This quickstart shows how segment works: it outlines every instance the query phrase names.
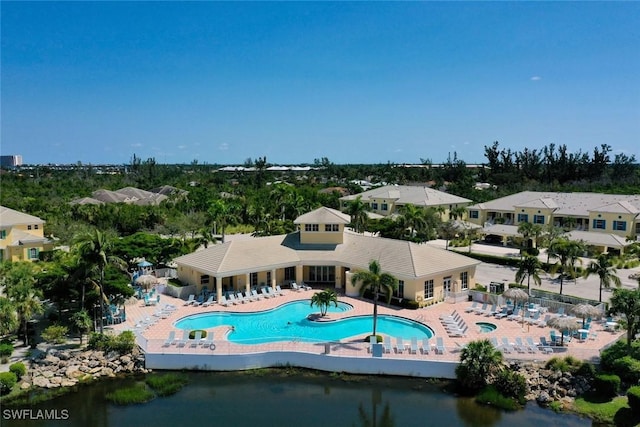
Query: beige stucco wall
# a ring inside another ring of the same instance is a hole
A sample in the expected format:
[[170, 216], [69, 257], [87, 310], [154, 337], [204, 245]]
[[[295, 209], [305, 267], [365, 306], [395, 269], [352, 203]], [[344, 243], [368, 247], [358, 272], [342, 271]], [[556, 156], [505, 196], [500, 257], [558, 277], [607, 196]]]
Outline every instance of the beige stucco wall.
[[[589, 231], [610, 233], [625, 237], [635, 233], [635, 216], [632, 214], [628, 214], [600, 212], [590, 212], [589, 217]], [[613, 225], [613, 221], [622, 221], [626, 222], [626, 230], [622, 231], [614, 230]], [[606, 220], [605, 229], [597, 229], [593, 227], [593, 222], [595, 219]]]
[[5, 260], [17, 261], [28, 260], [37, 260], [39, 257], [31, 258], [29, 256], [30, 249], [36, 248], [38, 252], [51, 250], [54, 244], [28, 243], [14, 246], [10, 246], [14, 239], [13, 232], [19, 230], [39, 238], [44, 238], [44, 223], [37, 223], [39, 224], [23, 225], [16, 225], [9, 228], [1, 228], [5, 231], [6, 235], [4, 239], [0, 239], [0, 249], [3, 249]]
[[309, 232], [305, 231], [305, 224], [300, 224], [300, 242], [303, 244], [343, 244], [343, 239], [344, 225], [339, 223], [339, 231], [333, 232], [329, 232], [325, 231], [325, 224], [318, 224], [319, 228], [319, 231], [313, 231]]

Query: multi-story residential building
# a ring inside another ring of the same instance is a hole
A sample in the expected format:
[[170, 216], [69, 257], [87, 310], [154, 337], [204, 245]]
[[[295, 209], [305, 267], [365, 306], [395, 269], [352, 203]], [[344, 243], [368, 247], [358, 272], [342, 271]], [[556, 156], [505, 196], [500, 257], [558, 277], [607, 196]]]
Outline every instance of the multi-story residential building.
[[485, 234], [492, 234], [504, 237], [517, 235], [517, 228], [521, 223], [526, 222], [546, 226], [551, 225], [565, 228], [572, 239], [581, 240], [588, 244], [599, 247], [605, 251], [622, 249], [626, 244], [627, 237], [637, 238], [640, 233], [640, 195], [622, 195], [591, 193], [567, 193], [526, 191], [487, 202], [468, 206], [468, 221], [483, 226]]
[[8, 261], [38, 260], [41, 251], [47, 251], [53, 249], [53, 242], [44, 237], [44, 226], [45, 222], [40, 218], [2, 206], [0, 206], [0, 261], [10, 260]]
[[369, 204], [371, 214], [372, 213], [384, 216], [400, 213], [402, 207], [406, 205], [412, 205], [426, 208], [430, 207], [437, 208], [443, 208], [442, 215], [442, 219], [449, 219], [449, 215], [452, 210], [461, 207], [465, 207], [471, 203], [471, 200], [422, 186], [392, 185], [388, 185], [360, 193], [355, 195], [351, 195], [339, 198], [342, 210], [347, 209], [348, 203], [360, 196], [363, 203]]
[[443, 300], [450, 296], [463, 294], [475, 285], [475, 269], [480, 262], [456, 253], [410, 242], [369, 236], [356, 233], [344, 228], [350, 221], [349, 216], [331, 208], [322, 207], [299, 217], [294, 221], [298, 226], [298, 231], [285, 235], [263, 237], [246, 240], [233, 240], [174, 259], [179, 279], [199, 292], [206, 286], [208, 290], [213, 290], [218, 296], [231, 291], [248, 291], [259, 286], [272, 286], [297, 281], [320, 287], [334, 287], [343, 291], [348, 295], [358, 295], [358, 287], [350, 281], [354, 271], [367, 270], [370, 260], [377, 260], [384, 271], [393, 275], [400, 281], [395, 297], [417, 301], [420, 306]]

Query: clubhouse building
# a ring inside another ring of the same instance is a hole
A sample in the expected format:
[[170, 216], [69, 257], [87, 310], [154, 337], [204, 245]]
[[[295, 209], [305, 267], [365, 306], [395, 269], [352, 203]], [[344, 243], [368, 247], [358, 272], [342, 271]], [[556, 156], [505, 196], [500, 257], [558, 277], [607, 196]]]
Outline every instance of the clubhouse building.
[[283, 235], [234, 240], [176, 258], [177, 272], [180, 281], [195, 288], [198, 293], [205, 287], [220, 296], [227, 292], [248, 291], [264, 286], [288, 285], [292, 282], [303, 282], [317, 288], [334, 288], [342, 291], [347, 295], [358, 295], [359, 288], [351, 283], [351, 275], [357, 270], [367, 270], [371, 260], [378, 261], [383, 271], [394, 275], [400, 282], [394, 298], [414, 300], [421, 306], [453, 298], [466, 299], [467, 290], [475, 286], [475, 269], [480, 262], [465, 256], [422, 244], [358, 234], [344, 227], [350, 222], [349, 216], [333, 209], [322, 207], [297, 218], [294, 222], [298, 227], [298, 231]]

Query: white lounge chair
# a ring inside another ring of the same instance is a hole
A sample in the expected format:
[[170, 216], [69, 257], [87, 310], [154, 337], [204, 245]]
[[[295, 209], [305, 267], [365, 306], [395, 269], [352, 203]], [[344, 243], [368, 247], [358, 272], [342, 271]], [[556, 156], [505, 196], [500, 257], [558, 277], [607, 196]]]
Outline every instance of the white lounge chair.
[[214, 294], [210, 295], [206, 301], [201, 304], [203, 307], [207, 307], [214, 304], [215, 303], [214, 298]]
[[183, 332], [183, 336], [181, 339], [177, 340], [176, 341], [176, 346], [179, 347], [185, 347], [188, 341], [189, 337], [189, 332], [188, 330], [184, 330]]
[[303, 282], [302, 281], [300, 285], [299, 285], [301, 289], [305, 290], [309, 291], [307, 290], [312, 290], [313, 288], [305, 283]]
[[196, 348], [201, 342], [202, 336], [202, 332], [201, 330], [197, 330], [194, 335], [194, 339], [192, 343], [190, 345], [191, 348]]
[[298, 283], [292, 282], [290, 285], [292, 290], [297, 292], [301, 291], [301, 288], [296, 284]]
[[391, 353], [392, 349], [391, 340], [389, 336], [385, 336], [383, 342], [383, 349], [385, 353]]
[[369, 341], [368, 352], [371, 353], [373, 352], [373, 347], [377, 342], [377, 338], [374, 334], [369, 337]]
[[244, 304], [244, 303], [249, 302], [249, 300], [245, 298], [242, 292], [237, 292], [236, 295], [236, 299], [240, 302]]
[[194, 304], [196, 303], [195, 296], [194, 294], [191, 294], [185, 302], [184, 304], [185, 306]]
[[415, 354], [417, 354], [418, 350], [418, 342], [417, 337], [411, 337], [410, 352], [410, 353]]
[[443, 338], [441, 337], [437, 337], [436, 340], [436, 353], [439, 354], [444, 354], [446, 350], [445, 346], [444, 345]]
[[533, 341], [532, 337], [526, 337], [526, 347], [528, 352], [531, 353], [535, 353], [539, 350]]
[[175, 344], [175, 331], [173, 330], [172, 329], [169, 333], [169, 335], [166, 341], [164, 342], [163, 347], [168, 347], [173, 344]]
[[201, 346], [204, 348], [208, 347], [212, 350], [215, 350], [214, 338], [214, 334], [212, 330], [207, 332], [207, 337], [203, 340], [200, 341]]
[[275, 293], [273, 288], [269, 286], [268, 286], [264, 289], [266, 289], [266, 293], [270, 296], [275, 298], [275, 297], [279, 296], [279, 295]]
[[269, 293], [266, 289], [267, 288], [261, 288], [261, 294], [266, 298], [276, 297], [275, 296], [275, 295]]
[[513, 346], [511, 345], [506, 337], [503, 337], [502, 340], [502, 345], [501, 347], [503, 352], [510, 353], [512, 353], [514, 350]]
[[401, 337], [396, 337], [396, 343], [395, 348], [397, 353], [403, 353], [404, 349], [404, 345], [403, 338]]
[[425, 338], [422, 339], [422, 343], [421, 348], [423, 354], [429, 354], [431, 350], [431, 345], [429, 340], [430, 339], [425, 337]]
[[253, 289], [251, 291], [252, 296], [257, 300], [260, 300], [264, 298], [264, 296], [259, 294], [258, 294], [257, 290]]
[[478, 302], [476, 301], [474, 301], [472, 305], [466, 308], [465, 311], [466, 313], [470, 313], [474, 311], [478, 306]]
[[236, 298], [233, 293], [230, 293], [227, 298], [232, 304], [237, 305], [239, 302]]
[[513, 346], [518, 353], [525, 353], [527, 350], [525, 346], [520, 337], [516, 337], [514, 346]]
[[257, 299], [257, 297], [253, 295], [250, 291], [245, 291], [245, 299], [250, 302], [256, 301]]

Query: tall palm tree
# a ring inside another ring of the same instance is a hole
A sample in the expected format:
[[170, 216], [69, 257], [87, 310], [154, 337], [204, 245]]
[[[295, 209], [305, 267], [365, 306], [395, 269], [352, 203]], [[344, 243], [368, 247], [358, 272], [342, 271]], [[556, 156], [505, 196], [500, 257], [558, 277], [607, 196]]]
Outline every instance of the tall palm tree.
[[464, 389], [471, 392], [475, 392], [481, 389], [490, 383], [492, 377], [502, 369], [503, 355], [498, 349], [494, 347], [488, 339], [469, 342], [467, 347], [463, 348], [460, 355], [460, 363], [456, 370], [456, 374], [457, 380]]
[[5, 297], [0, 297], [0, 335], [5, 335], [9, 334], [13, 332], [20, 326], [18, 320], [16, 308], [11, 300]]
[[613, 290], [613, 295], [610, 300], [609, 311], [610, 314], [619, 314], [624, 316], [627, 332], [627, 354], [632, 355], [632, 344], [639, 327], [640, 321], [640, 289], [632, 289], [619, 288]]
[[425, 211], [424, 209], [411, 204], [403, 205], [402, 212], [402, 216], [403, 222], [405, 227], [409, 228], [410, 233], [409, 237], [411, 238], [415, 237], [416, 232], [423, 231], [427, 226], [427, 222], [425, 216]]
[[326, 314], [330, 305], [334, 304], [336, 308], [338, 305], [338, 299], [337, 295], [334, 290], [328, 289], [324, 290], [316, 293], [312, 296], [310, 304], [311, 307], [316, 306], [320, 309], [320, 314], [323, 318]]
[[107, 299], [104, 290], [104, 284], [105, 270], [109, 264], [114, 265], [122, 269], [126, 269], [126, 263], [120, 258], [110, 254], [113, 249], [113, 241], [109, 236], [97, 229], [92, 232], [82, 235], [77, 240], [76, 245], [76, 249], [80, 255], [80, 267], [87, 271], [93, 271], [97, 272], [98, 278], [97, 282], [100, 293], [100, 333], [104, 333], [104, 303]]
[[588, 277], [591, 275], [597, 275], [599, 278], [599, 301], [602, 302], [602, 292], [603, 288], [610, 288], [611, 284], [613, 284], [617, 287], [621, 287], [621, 280], [616, 274], [616, 270], [613, 264], [612, 259], [608, 254], [603, 253], [598, 256], [596, 260], [592, 260], [586, 269], [584, 270], [583, 277]]
[[358, 196], [357, 198], [349, 202], [347, 206], [346, 212], [351, 218], [351, 224], [354, 229], [357, 233], [364, 233], [368, 221], [368, 217], [367, 213], [370, 208], [368, 204], [362, 201], [362, 197]]
[[527, 292], [530, 293], [530, 280], [533, 279], [535, 284], [541, 285], [541, 279], [539, 273], [542, 271], [541, 266], [539, 259], [535, 256], [525, 255], [520, 262], [518, 271], [516, 272], [515, 281], [521, 284], [524, 280], [526, 276], [527, 280]]
[[456, 220], [458, 219], [463, 220], [465, 215], [467, 211], [465, 207], [463, 206], [458, 206], [450, 210], [450, 218]]
[[227, 225], [235, 223], [234, 206], [222, 199], [216, 199], [210, 203], [207, 212], [211, 221], [218, 227], [220, 228], [221, 236], [221, 242], [225, 243], [225, 234]]
[[580, 242], [571, 240], [564, 238], [559, 238], [552, 243], [549, 248], [550, 255], [558, 258], [558, 260], [552, 269], [553, 272], [559, 274], [560, 286], [559, 294], [562, 295], [564, 278], [567, 276], [574, 278], [576, 277], [575, 265], [577, 262], [581, 263], [580, 256], [584, 251], [584, 245]]
[[371, 260], [369, 264], [369, 271], [360, 270], [354, 273], [351, 278], [352, 284], [356, 285], [360, 281], [360, 296], [364, 295], [365, 291], [370, 290], [374, 296], [373, 321], [373, 335], [376, 336], [378, 299], [381, 292], [385, 293], [387, 297], [387, 302], [389, 302], [394, 291], [397, 287], [399, 281], [391, 274], [382, 272], [379, 262], [375, 260]]

